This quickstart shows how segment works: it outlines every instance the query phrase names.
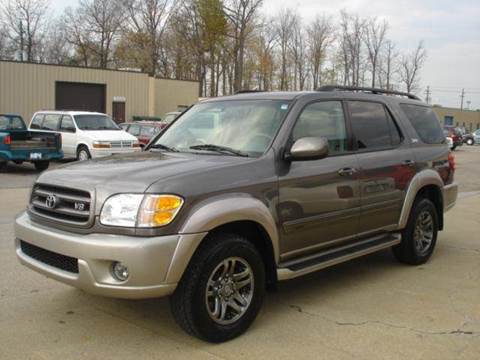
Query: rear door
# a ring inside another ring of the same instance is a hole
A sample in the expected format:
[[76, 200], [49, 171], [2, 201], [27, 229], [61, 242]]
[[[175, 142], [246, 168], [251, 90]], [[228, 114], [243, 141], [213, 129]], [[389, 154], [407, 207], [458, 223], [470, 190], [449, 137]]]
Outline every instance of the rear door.
[[292, 161], [286, 171], [279, 176], [279, 185], [280, 199], [278, 207], [278, 212], [283, 231], [281, 248], [282, 256], [285, 259], [317, 251], [321, 248], [335, 243], [354, 239], [357, 232], [360, 207], [360, 201], [359, 182], [356, 176], [355, 170], [358, 166], [357, 158], [351, 147], [351, 143], [343, 103], [338, 100], [326, 100], [306, 104], [299, 116], [290, 137], [291, 142], [303, 137], [323, 137], [329, 140], [329, 155], [325, 158], [318, 160]]
[[415, 174], [415, 166], [413, 153], [409, 145], [404, 141], [403, 136], [397, 123], [388, 109], [382, 102], [362, 101], [347, 101], [354, 139], [354, 145], [357, 150], [360, 169], [359, 176], [361, 196], [361, 210], [359, 226], [359, 236], [384, 231], [398, 223], [405, 193], [411, 180]]

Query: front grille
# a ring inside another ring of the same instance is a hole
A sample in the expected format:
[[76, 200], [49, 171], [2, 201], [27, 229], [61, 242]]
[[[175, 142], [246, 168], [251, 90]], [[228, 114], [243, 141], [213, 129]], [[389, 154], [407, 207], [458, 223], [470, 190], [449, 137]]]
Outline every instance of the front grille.
[[91, 202], [91, 198], [89, 193], [85, 191], [49, 185], [37, 184], [33, 188], [31, 200], [31, 209], [36, 215], [63, 222], [81, 225], [87, 225], [90, 218]]
[[114, 148], [131, 148], [133, 143], [132, 141], [112, 141], [111, 143], [111, 147]]
[[22, 252], [28, 256], [36, 260], [51, 266], [68, 272], [75, 273], [79, 273], [78, 266], [78, 259], [50, 251], [36, 246], [20, 240], [20, 244]]

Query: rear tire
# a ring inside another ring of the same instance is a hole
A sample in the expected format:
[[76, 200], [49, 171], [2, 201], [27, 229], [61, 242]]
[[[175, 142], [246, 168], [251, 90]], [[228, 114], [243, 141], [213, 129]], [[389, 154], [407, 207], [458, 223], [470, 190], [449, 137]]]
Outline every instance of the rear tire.
[[398, 261], [412, 265], [418, 265], [426, 263], [433, 253], [436, 243], [438, 231], [438, 215], [435, 206], [429, 199], [423, 198], [417, 198], [412, 207], [406, 228], [403, 230], [401, 243], [392, 248], [394, 254]]
[[34, 165], [37, 171], [42, 171], [46, 170], [49, 166], [50, 162], [47, 160], [48, 161], [43, 160], [45, 161], [36, 161], [35, 160]]
[[77, 161], [85, 161], [91, 159], [91, 155], [87, 147], [83, 145], [82, 145], [78, 147], [77, 152]]
[[0, 161], [0, 171], [4, 171], [6, 169], [7, 165], [7, 161]]
[[235, 234], [227, 233], [214, 234], [202, 244], [193, 257], [175, 291], [170, 298], [171, 310], [176, 321], [183, 330], [192, 335], [209, 342], [220, 343], [234, 338], [245, 332], [255, 319], [262, 304], [266, 289], [265, 278], [265, 266], [259, 253], [253, 244], [243, 237]]

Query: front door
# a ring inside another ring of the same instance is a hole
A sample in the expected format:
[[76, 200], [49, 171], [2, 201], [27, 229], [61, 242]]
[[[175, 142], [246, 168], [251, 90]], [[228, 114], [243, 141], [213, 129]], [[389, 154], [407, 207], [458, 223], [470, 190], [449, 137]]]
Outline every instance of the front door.
[[281, 247], [282, 259], [286, 259], [316, 251], [323, 247], [355, 238], [357, 232], [360, 207], [360, 193], [356, 170], [358, 166], [356, 155], [351, 151], [343, 105], [341, 101], [321, 101], [311, 103], [305, 106], [296, 123], [291, 135], [292, 141], [309, 136], [328, 138], [329, 144], [329, 154], [326, 158], [318, 160], [292, 161], [287, 170], [279, 178], [279, 197], [278, 214], [282, 227], [282, 243]]
[[361, 192], [362, 208], [360, 217], [359, 234], [362, 235], [387, 230], [398, 223], [406, 190], [415, 173], [415, 166], [413, 154], [408, 144], [403, 141], [403, 137], [399, 127], [384, 104], [376, 102], [362, 101], [349, 101], [348, 106], [350, 113], [353, 134], [356, 144], [360, 169], [359, 176]]
[[113, 102], [112, 107], [112, 115], [113, 119], [117, 124], [124, 123], [125, 121], [125, 102]]

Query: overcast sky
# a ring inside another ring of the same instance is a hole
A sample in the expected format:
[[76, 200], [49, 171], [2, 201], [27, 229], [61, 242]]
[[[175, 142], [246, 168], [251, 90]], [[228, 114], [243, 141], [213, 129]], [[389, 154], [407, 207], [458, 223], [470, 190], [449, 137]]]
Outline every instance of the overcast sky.
[[[476, 109], [480, 108], [480, 0], [474, 0], [328, 0], [265, 0], [264, 11], [270, 15], [275, 13], [280, 7], [296, 8], [304, 20], [308, 21], [317, 14], [325, 13], [336, 17], [341, 9], [364, 16], [374, 16], [385, 19], [390, 23], [389, 37], [397, 43], [399, 49], [404, 50], [413, 49], [420, 40], [424, 40], [428, 57], [421, 74], [422, 98], [424, 89], [428, 84], [431, 89], [432, 102], [448, 106], [459, 107], [461, 89], [465, 87], [465, 107], [470, 100], [470, 107]], [[50, 0], [52, 9], [59, 13], [67, 6], [74, 6], [78, 0]]]

